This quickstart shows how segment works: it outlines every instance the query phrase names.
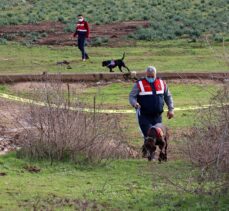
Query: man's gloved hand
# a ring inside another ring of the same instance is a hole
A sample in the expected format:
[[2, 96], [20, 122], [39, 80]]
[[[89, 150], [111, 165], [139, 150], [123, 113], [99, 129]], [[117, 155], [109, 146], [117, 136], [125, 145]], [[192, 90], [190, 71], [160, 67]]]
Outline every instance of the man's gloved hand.
[[134, 108], [138, 109], [142, 107], [140, 105], [137, 101], [136, 104], [135, 103]]
[[170, 119], [174, 117], [174, 112], [172, 111], [168, 111], [167, 114], [168, 119]]

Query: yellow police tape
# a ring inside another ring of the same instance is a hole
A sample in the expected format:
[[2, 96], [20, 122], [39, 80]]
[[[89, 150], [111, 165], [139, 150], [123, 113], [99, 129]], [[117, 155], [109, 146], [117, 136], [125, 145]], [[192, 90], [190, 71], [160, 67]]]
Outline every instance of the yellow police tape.
[[[6, 99], [21, 102], [35, 105], [42, 106], [50, 106], [56, 108], [67, 108], [64, 106], [58, 106], [55, 104], [50, 104], [42, 102], [36, 101], [29, 99], [19, 97], [7, 94], [1, 93], [0, 92], [0, 97]], [[134, 109], [130, 110], [120, 110], [102, 109], [97, 109], [81, 108], [68, 107], [68, 109], [75, 111], [92, 112], [107, 113], [121, 114], [136, 113]], [[178, 111], [182, 111], [193, 110], [204, 109], [208, 108], [213, 105], [203, 105], [201, 106], [191, 106], [180, 108], [176, 108], [173, 110]], [[223, 104], [216, 104], [215, 107], [221, 107], [222, 105]], [[224, 103], [223, 105], [229, 105], [229, 103]]]

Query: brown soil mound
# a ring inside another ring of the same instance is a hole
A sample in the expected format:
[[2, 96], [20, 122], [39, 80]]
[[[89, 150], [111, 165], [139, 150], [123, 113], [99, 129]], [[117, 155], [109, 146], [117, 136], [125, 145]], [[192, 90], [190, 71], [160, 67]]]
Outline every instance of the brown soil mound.
[[[40, 22], [42, 23], [35, 24], [19, 25], [1, 26], [0, 31], [0, 37], [12, 36], [10, 37], [16, 41], [22, 41], [26, 39], [25, 33], [37, 32], [40, 33], [45, 33], [47, 36], [39, 38], [35, 41], [36, 44], [49, 45], [68, 45], [70, 46], [75, 44], [75, 39], [72, 38], [72, 34], [64, 31], [64, 29], [66, 26], [65, 24], [58, 22]], [[121, 45], [134, 44], [132, 40], [127, 42], [124, 38], [124, 36], [128, 35], [134, 32], [139, 26], [146, 27], [150, 26], [148, 21], [127, 21], [125, 22], [113, 23], [101, 25], [90, 25], [91, 31], [91, 38], [100, 37], [107, 37], [109, 41], [108, 40], [108, 45], [112, 46], [114, 43], [116, 47], [117, 46]]]

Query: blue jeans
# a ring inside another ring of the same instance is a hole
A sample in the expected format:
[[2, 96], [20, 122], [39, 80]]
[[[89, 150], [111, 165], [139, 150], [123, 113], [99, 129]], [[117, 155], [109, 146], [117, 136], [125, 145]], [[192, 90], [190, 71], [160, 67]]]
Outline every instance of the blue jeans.
[[161, 114], [149, 115], [143, 114], [139, 111], [141, 110], [137, 110], [137, 116], [139, 125], [142, 132], [145, 138], [146, 137], [148, 136], [148, 130], [153, 126], [158, 123], [162, 123], [162, 116]]
[[88, 59], [89, 58], [88, 55], [85, 50], [86, 36], [86, 34], [78, 34], [78, 47], [81, 52], [82, 56], [82, 59]]

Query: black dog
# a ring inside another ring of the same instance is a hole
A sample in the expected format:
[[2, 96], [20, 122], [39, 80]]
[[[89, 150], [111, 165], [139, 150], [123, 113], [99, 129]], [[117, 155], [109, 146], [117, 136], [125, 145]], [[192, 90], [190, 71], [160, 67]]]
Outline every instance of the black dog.
[[149, 129], [147, 138], [146, 139], [142, 149], [143, 153], [148, 159], [150, 162], [153, 158], [154, 159], [156, 148], [157, 144], [159, 147], [160, 151], [158, 159], [160, 163], [162, 161], [167, 161], [167, 153], [168, 139], [169, 137], [167, 129], [163, 124], [159, 123]]
[[118, 66], [120, 71], [120, 72], [124, 72], [122, 71], [122, 67], [126, 68], [128, 71], [129, 72], [130, 72], [129, 68], [125, 65], [124, 60], [123, 62], [125, 55], [125, 53], [124, 53], [122, 58], [121, 59], [113, 60], [107, 60], [102, 62], [102, 66], [104, 67], [105, 66], [110, 69], [110, 72], [114, 72], [112, 69]]

